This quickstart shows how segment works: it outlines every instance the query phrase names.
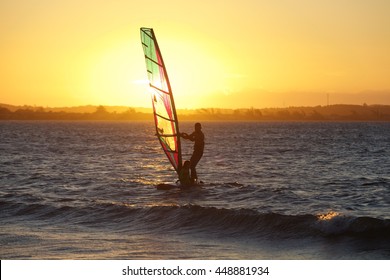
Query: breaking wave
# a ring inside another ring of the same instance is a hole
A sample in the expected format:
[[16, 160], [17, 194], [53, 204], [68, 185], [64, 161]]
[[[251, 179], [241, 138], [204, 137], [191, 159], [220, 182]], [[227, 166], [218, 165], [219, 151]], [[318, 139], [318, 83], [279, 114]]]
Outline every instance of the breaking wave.
[[346, 236], [357, 238], [387, 238], [390, 234], [390, 220], [367, 217], [358, 217], [346, 216], [333, 212], [322, 214], [288, 215], [273, 213], [263, 213], [250, 209], [233, 209], [210, 207], [205, 207], [197, 205], [164, 205], [137, 207], [123, 203], [94, 202], [84, 206], [56, 205], [40, 203], [25, 204], [25, 203], [0, 200], [0, 206], [3, 210], [3, 216], [18, 219], [34, 219], [41, 222], [53, 224], [58, 223], [63, 223], [103, 228], [118, 232], [144, 231], [160, 233], [184, 233], [189, 232], [212, 233], [222, 237], [298, 238], [317, 237], [329, 238]]

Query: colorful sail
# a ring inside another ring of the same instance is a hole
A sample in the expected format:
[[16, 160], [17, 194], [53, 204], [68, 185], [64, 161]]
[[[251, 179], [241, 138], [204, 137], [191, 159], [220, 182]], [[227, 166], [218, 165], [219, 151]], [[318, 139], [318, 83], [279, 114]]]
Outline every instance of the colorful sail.
[[156, 134], [165, 153], [176, 171], [179, 172], [182, 164], [180, 139], [179, 135], [178, 121], [171, 88], [167, 73], [153, 29], [149, 28], [141, 28], [141, 39], [146, 63], [147, 73], [149, 80], [152, 93], [152, 100], [155, 124], [156, 130]]

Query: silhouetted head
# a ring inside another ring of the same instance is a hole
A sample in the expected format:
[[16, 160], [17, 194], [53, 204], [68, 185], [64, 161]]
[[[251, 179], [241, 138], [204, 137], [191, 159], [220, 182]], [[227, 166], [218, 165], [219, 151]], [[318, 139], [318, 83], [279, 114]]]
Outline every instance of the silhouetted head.
[[190, 167], [190, 161], [186, 160], [183, 165], [183, 168], [185, 168], [189, 169]]
[[195, 131], [200, 131], [202, 128], [200, 123], [196, 123], [195, 126]]

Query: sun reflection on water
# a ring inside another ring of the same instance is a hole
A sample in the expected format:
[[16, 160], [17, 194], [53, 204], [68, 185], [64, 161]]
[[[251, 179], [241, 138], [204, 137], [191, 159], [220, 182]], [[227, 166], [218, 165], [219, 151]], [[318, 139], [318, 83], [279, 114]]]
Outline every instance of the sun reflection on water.
[[330, 211], [330, 212], [323, 214], [318, 214], [317, 216], [318, 220], [326, 221], [331, 220], [336, 217], [340, 216], [340, 213], [334, 211]]

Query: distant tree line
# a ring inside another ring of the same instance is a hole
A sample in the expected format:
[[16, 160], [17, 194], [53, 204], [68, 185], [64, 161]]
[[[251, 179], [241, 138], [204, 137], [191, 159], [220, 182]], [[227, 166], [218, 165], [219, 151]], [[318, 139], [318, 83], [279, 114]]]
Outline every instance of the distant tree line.
[[[226, 121], [390, 121], [390, 105], [367, 105], [365, 104], [361, 106], [357, 105], [334, 105], [328, 106], [306, 107], [272, 108], [258, 109], [254, 108], [238, 109], [224, 109], [212, 108], [192, 110], [184, 112], [180, 110], [178, 113], [179, 119], [185, 121], [203, 120]], [[5, 107], [0, 107], [0, 120], [94, 120], [127, 121], [153, 120], [152, 113], [137, 112], [134, 108], [129, 108], [125, 111], [120, 113], [114, 112], [110, 112], [103, 106], [98, 106], [94, 112], [90, 113], [80, 113], [60, 111], [54, 111], [40, 107], [36, 108], [26, 108], [22, 107], [13, 111]]]
[[152, 116], [144, 113], [136, 112], [134, 108], [130, 108], [126, 111], [121, 113], [112, 112], [108, 112], [104, 106], [98, 106], [95, 112], [91, 113], [82, 113], [66, 112], [62, 111], [58, 112], [48, 111], [43, 108], [38, 108], [34, 110], [29, 108], [22, 108], [17, 110], [13, 112], [5, 107], [0, 107], [0, 119], [3, 120], [113, 120], [144, 120], [148, 119]]
[[210, 120], [233, 121], [390, 121], [390, 106], [386, 105], [374, 105], [370, 106], [366, 105], [361, 106], [357, 105], [332, 105], [330, 106], [302, 107], [276, 108], [271, 108], [259, 109], [253, 108], [228, 110], [211, 108], [212, 109], [200, 109], [195, 112], [196, 113], [180, 115], [180, 120]]

